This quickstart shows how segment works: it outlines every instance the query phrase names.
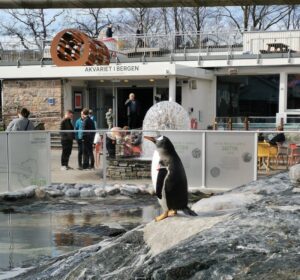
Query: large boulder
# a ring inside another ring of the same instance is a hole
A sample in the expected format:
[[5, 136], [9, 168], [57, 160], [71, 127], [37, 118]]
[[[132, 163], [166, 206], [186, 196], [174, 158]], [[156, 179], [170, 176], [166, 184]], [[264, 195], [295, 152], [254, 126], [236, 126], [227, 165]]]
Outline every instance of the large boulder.
[[290, 182], [287, 172], [286, 173], [261, 180], [222, 194], [205, 199], [202, 203], [198, 202], [192, 208], [197, 210], [198, 216], [194, 217], [185, 216], [181, 213], [176, 217], [168, 218], [160, 222], [152, 222], [143, 227], [138, 227], [118, 238], [101, 242], [96, 246], [88, 247], [51, 260], [38, 266], [15, 278], [24, 280], [39, 279], [64, 279], [68, 280], [83, 279], [173, 279], [210, 280], [219, 279], [236, 279], [240, 280], [265, 279], [298, 279], [300, 274], [300, 234], [300, 194]]
[[292, 183], [296, 183], [296, 184], [298, 183], [299, 185], [300, 181], [300, 164], [297, 164], [295, 165], [291, 167], [290, 166], [289, 175], [290, 179]]

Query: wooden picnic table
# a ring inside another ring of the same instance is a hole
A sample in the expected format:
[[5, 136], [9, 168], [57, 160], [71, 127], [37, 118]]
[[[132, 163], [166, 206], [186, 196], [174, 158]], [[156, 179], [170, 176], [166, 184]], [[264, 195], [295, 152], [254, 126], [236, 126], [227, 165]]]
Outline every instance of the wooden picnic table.
[[283, 43], [269, 43], [267, 44], [268, 48], [267, 51], [271, 53], [272, 52], [288, 52], [289, 50], [289, 46]]

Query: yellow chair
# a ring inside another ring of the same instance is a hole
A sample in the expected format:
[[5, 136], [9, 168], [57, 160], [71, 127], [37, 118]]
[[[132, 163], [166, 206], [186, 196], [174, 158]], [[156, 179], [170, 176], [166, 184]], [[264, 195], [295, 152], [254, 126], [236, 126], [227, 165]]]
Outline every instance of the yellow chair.
[[277, 167], [279, 163], [279, 162], [280, 157], [282, 161], [282, 165], [284, 165], [287, 169], [288, 165], [288, 162], [289, 150], [287, 146], [285, 146], [281, 143], [277, 143], [278, 153], [277, 151], [276, 162]]
[[270, 170], [270, 162], [272, 158], [276, 159], [278, 153], [278, 149], [277, 146], [272, 146], [268, 143], [264, 142], [260, 143], [258, 143], [258, 149], [257, 153], [258, 163], [258, 169], [260, 169], [263, 167], [265, 168], [268, 173]]

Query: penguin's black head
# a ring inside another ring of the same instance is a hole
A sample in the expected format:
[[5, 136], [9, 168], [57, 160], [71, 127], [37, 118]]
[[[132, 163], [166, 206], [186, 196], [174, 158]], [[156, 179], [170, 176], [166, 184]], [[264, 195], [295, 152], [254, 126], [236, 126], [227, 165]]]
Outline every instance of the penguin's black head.
[[161, 136], [153, 137], [144, 136], [144, 138], [151, 141], [155, 144], [158, 151], [161, 151], [168, 154], [172, 153], [176, 150], [175, 149], [172, 143], [169, 138], [165, 136]]

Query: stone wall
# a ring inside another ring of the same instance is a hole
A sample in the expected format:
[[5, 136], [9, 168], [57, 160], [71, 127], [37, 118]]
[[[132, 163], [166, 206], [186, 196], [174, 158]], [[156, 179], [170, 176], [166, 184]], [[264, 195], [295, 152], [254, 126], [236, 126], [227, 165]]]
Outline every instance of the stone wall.
[[[6, 127], [12, 118], [16, 117], [16, 112], [18, 107], [26, 107], [31, 113], [30, 117], [34, 122], [35, 124], [41, 122], [45, 124], [45, 130], [58, 130], [63, 111], [63, 92], [61, 80], [3, 80], [3, 117]], [[48, 98], [54, 98], [55, 102], [53, 106], [48, 103]]]
[[116, 159], [108, 159], [107, 162], [107, 177], [118, 180], [119, 179], [140, 179], [151, 178], [151, 161], [147, 160], [142, 160], [138, 158], [137, 159], [129, 158], [120, 158]]

